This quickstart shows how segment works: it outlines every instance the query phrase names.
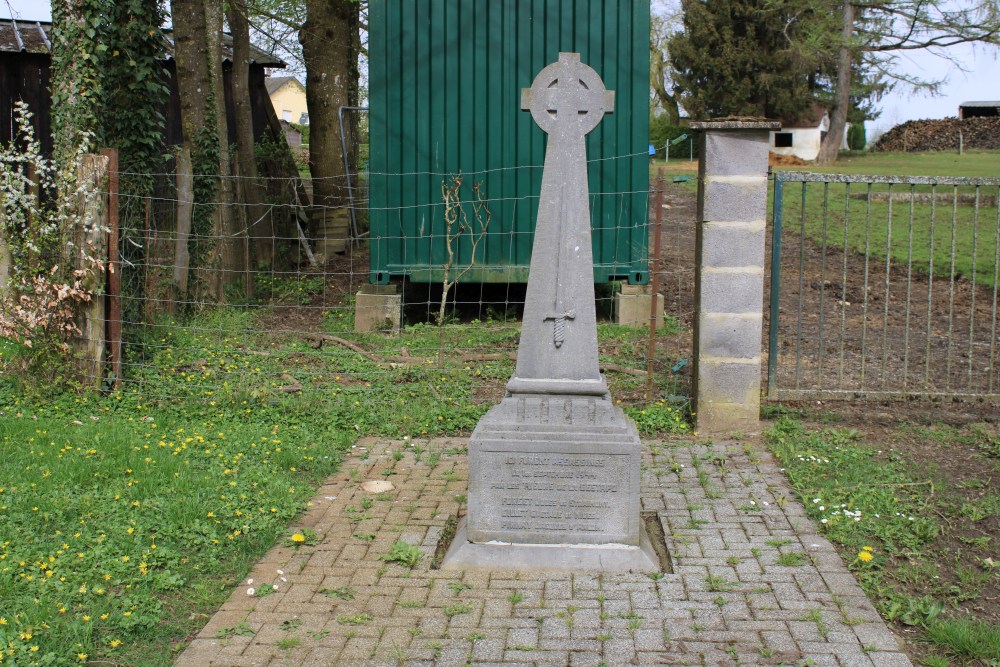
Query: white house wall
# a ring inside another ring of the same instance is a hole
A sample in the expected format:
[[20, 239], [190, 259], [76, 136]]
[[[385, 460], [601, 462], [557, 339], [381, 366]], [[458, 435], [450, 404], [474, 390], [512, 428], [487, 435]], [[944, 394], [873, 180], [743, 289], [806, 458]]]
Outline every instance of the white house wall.
[[[770, 152], [782, 155], [793, 155], [807, 161], [815, 160], [819, 154], [822, 138], [822, 132], [826, 131], [824, 126], [812, 128], [784, 128], [778, 132], [792, 134], [792, 147], [775, 147], [775, 132], [770, 132]], [[845, 129], [841, 150], [847, 150], [846, 138], [848, 125]]]
[[776, 154], [785, 155], [793, 155], [807, 161], [815, 160], [819, 153], [821, 142], [821, 132], [818, 128], [784, 128], [779, 132], [792, 134], [792, 147], [775, 147], [775, 132], [771, 132], [770, 141], [770, 150]]

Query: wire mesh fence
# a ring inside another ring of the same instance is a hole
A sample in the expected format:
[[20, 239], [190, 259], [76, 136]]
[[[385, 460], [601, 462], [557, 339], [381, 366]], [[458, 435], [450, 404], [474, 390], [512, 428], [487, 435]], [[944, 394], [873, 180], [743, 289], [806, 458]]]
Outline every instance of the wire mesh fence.
[[932, 397], [998, 397], [1000, 380], [997, 373], [998, 275], [1000, 268], [1000, 215], [997, 207], [1000, 179], [863, 176], [779, 172], [775, 179], [771, 274], [768, 391], [769, 398]]
[[[177, 174], [120, 174], [118, 259], [121, 267], [121, 368], [89, 383], [140, 394], [151, 400], [199, 400], [209, 409], [274, 402], [304, 410], [321, 403], [336, 424], [363, 432], [419, 435], [472, 428], [480, 415], [501, 398], [514, 368], [527, 273], [512, 264], [519, 258], [495, 249], [531, 246], [531, 230], [500, 224], [473, 249], [471, 225], [460, 234], [444, 220], [446, 204], [439, 196], [419, 204], [427, 210], [427, 224], [420, 227], [374, 231], [367, 226], [372, 212], [365, 197], [355, 195], [356, 234], [332, 227], [327, 219], [348, 214], [347, 204], [303, 207], [295, 179], [257, 179], [268, 195], [265, 202], [271, 262], [255, 262], [255, 225], [261, 225], [244, 204], [186, 201], [176, 196]], [[631, 277], [625, 273], [597, 285], [601, 363], [614, 397], [626, 406], [669, 405], [677, 417], [687, 404], [694, 273], [694, 194], [651, 180], [649, 190], [640, 193], [644, 208], [657, 201], [658, 188], [668, 190], [661, 204], [663, 254], [649, 258], [657, 215], [643, 211], [628, 243], [617, 242], [624, 228], [615, 215], [605, 215], [593, 234], [617, 240], [595, 253], [607, 266], [643, 264], [640, 278], [655, 278], [666, 299], [666, 320], [651, 336], [648, 318], [634, 328], [613, 323], [619, 287]], [[373, 331], [355, 331], [355, 299], [358, 291], [374, 282], [371, 248], [384, 239], [427, 254], [410, 258], [413, 269], [391, 279], [402, 299], [402, 326]], [[455, 250], [452, 280], [470, 266], [477, 267], [476, 280], [463, 278], [444, 290], [440, 250], [451, 233]], [[609, 212], [638, 193], [592, 192], [591, 204]], [[183, 245], [191, 256], [187, 291], [177, 289], [177, 251]], [[224, 205], [236, 221], [235, 232], [220, 234], [214, 220]], [[488, 197], [480, 201], [464, 193], [453, 203], [471, 217], [474, 204], [495, 205]], [[191, 231], [185, 235], [176, 229], [179, 208], [193, 207]], [[343, 234], [340, 250], [331, 250], [330, 234]], [[355, 174], [355, 188], [363, 188], [371, 174]], [[236, 248], [238, 261], [225, 264], [227, 253]], [[518, 205], [538, 206], [533, 195]], [[128, 183], [141, 178], [144, 189]], [[420, 423], [406, 426], [406, 415]], [[448, 301], [441, 319], [442, 297]]]

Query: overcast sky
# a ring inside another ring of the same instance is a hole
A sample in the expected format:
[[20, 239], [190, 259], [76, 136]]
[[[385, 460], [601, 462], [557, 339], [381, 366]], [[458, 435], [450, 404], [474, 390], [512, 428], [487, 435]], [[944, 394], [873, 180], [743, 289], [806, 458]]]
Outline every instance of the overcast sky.
[[[996, 50], [983, 47], [958, 46], [949, 51], [968, 71], [964, 72], [952, 63], [922, 51], [908, 52], [900, 58], [900, 70], [927, 79], [947, 79], [939, 96], [931, 96], [924, 92], [913, 93], [900, 87], [881, 101], [882, 117], [868, 123], [869, 133], [884, 131], [907, 120], [956, 116], [959, 103], [966, 101], [1000, 100], [1000, 62]], [[20, 19], [50, 20], [50, 0], [0, 0], [0, 18], [10, 18], [12, 12]]]

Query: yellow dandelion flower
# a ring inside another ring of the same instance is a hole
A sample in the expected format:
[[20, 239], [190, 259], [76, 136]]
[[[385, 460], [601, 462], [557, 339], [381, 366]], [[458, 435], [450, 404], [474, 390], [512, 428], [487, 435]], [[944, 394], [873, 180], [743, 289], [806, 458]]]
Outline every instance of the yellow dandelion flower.
[[305, 542], [305, 536], [301, 533], [296, 533], [291, 536], [292, 542], [301, 543]]
[[874, 557], [870, 551], [864, 551], [864, 550], [858, 553], [858, 559], [866, 563], [871, 561]]

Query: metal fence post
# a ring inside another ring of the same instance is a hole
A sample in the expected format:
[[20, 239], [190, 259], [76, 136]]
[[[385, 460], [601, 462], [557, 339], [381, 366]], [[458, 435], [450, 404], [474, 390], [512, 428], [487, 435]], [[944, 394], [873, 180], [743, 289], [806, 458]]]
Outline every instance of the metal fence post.
[[778, 171], [774, 178], [773, 217], [771, 252], [769, 319], [767, 382], [767, 397], [775, 400], [777, 389], [778, 353], [778, 342], [780, 299], [781, 244], [783, 217], [783, 182]]

